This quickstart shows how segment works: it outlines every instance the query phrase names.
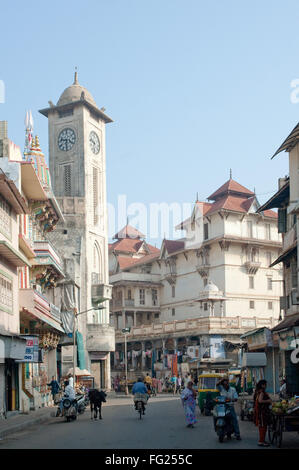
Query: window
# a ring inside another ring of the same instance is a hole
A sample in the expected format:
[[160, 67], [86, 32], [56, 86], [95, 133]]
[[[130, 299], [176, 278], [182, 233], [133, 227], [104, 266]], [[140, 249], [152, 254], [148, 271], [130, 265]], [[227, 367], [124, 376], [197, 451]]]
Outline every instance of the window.
[[278, 233], [285, 233], [287, 230], [287, 209], [285, 208], [281, 209], [278, 209]]
[[272, 262], [272, 254], [271, 252], [267, 252], [266, 255], [267, 260], [266, 262], [268, 268], [271, 264]]
[[64, 165], [64, 190], [65, 196], [71, 196], [71, 165]]
[[140, 305], [145, 305], [145, 291], [144, 289], [140, 289], [139, 292], [139, 297]]
[[176, 309], [172, 308], [172, 316], [175, 316], [175, 310]]
[[155, 313], [154, 317], [157, 318], [159, 318], [159, 313]]
[[98, 169], [94, 167], [93, 168], [93, 213], [94, 225], [97, 225], [98, 221], [98, 207], [99, 201], [98, 182]]
[[208, 280], [205, 276], [205, 278], [203, 280], [204, 287], [207, 286]]
[[209, 237], [209, 232], [208, 234], [209, 230], [208, 230], [209, 228], [208, 223], [207, 223], [205, 224], [204, 225], [204, 240], [207, 240]]
[[257, 254], [258, 254], [256, 247], [255, 249], [254, 247], [251, 251], [251, 261], [253, 262], [257, 262], [258, 260]]
[[255, 307], [255, 302], [254, 301], [250, 301], [250, 309], [254, 309]]
[[132, 299], [131, 295], [131, 291], [129, 288], [128, 292], [127, 296], [128, 294], [128, 300], [131, 300]]
[[0, 230], [3, 234], [7, 236], [11, 236], [11, 212], [9, 204], [0, 196]]
[[273, 309], [273, 302], [268, 302], [268, 309], [271, 310]]
[[207, 311], [208, 309], [208, 305], [205, 301], [204, 306], [204, 310]]
[[147, 313], [147, 320], [150, 320], [151, 316], [151, 314], [149, 313]]
[[253, 276], [249, 276], [249, 287], [250, 289], [254, 289], [254, 278]]
[[7, 310], [12, 311], [13, 307], [13, 295], [12, 282], [3, 276], [0, 276], [0, 308], [2, 307], [5, 309], [9, 309]]
[[158, 293], [156, 289], [152, 289], [152, 305], [155, 306], [158, 304]]
[[247, 234], [249, 238], [253, 238], [253, 222], [251, 221], [247, 221]]
[[271, 238], [271, 225], [269, 224], [265, 224], [265, 238], [268, 240], [272, 239]]
[[176, 297], [175, 296], [175, 286], [172, 286], [172, 298]]
[[268, 277], [267, 280], [267, 288], [268, 290], [272, 290], [272, 278]]

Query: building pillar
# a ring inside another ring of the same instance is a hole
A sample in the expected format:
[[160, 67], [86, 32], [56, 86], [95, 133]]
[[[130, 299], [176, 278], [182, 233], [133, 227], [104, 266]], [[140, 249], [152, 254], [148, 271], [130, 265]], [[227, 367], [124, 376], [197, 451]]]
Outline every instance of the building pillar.
[[222, 300], [220, 303], [220, 316], [223, 317], [224, 315], [224, 303]]
[[137, 325], [137, 313], [135, 310], [133, 313], [134, 317], [133, 326], [136, 327]]
[[122, 328], [125, 328], [126, 326], [126, 312], [124, 311], [122, 311]]
[[105, 386], [106, 390], [109, 391], [111, 390], [111, 374], [110, 357], [110, 352], [109, 352], [105, 361], [105, 383], [106, 381]]
[[133, 344], [132, 353], [132, 366], [135, 370], [137, 366], [137, 358], [133, 355], [134, 349], [134, 347], [135, 343]]

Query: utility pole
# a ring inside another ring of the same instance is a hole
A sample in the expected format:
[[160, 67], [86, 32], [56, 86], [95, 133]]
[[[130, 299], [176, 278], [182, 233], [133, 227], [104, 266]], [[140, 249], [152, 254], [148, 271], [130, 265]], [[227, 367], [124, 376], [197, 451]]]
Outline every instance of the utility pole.
[[130, 333], [130, 327], [129, 327], [121, 329], [123, 334], [124, 334], [125, 338], [125, 394], [127, 395], [129, 394], [128, 389], [127, 371], [127, 334]]

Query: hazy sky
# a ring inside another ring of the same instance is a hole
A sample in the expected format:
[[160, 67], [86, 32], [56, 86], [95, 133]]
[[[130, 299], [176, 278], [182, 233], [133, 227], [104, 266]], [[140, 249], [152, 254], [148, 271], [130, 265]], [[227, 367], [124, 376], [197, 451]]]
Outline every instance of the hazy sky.
[[128, 203], [194, 202], [197, 191], [202, 201], [228, 179], [231, 167], [234, 179], [251, 189], [255, 188], [260, 202], [264, 202], [277, 189], [277, 179], [288, 172], [287, 154], [283, 153], [271, 161], [270, 157], [299, 120], [299, 103], [291, 103], [291, 82], [299, 77], [299, 1], [242, 1], [160, 0], [103, 0], [28, 2], [16, 1], [2, 3], [0, 79], [6, 84], [5, 103], [0, 105], [0, 120], [8, 120], [9, 138], [24, 148], [24, 113], [31, 108], [42, 148], [48, 154], [47, 119], [37, 111], [48, 106], [48, 99], [56, 103], [63, 90], [73, 82], [74, 67], [78, 66], [80, 83], [92, 93], [99, 107], [105, 106], [107, 113], [116, 121], [107, 126], [107, 175], [108, 201], [116, 205], [118, 194], [126, 194]]

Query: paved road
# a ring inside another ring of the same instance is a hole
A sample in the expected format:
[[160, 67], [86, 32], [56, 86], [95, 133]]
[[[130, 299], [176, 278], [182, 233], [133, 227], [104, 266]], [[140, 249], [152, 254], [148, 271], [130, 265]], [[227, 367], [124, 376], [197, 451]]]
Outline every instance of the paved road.
[[[133, 408], [131, 399], [124, 398], [120, 399], [111, 399], [103, 408], [103, 420], [91, 421], [89, 410], [75, 422], [67, 423], [60, 418], [52, 418], [49, 422], [31, 428], [27, 431], [14, 434], [0, 442], [0, 449], [35, 449], [39, 448], [50, 449], [124, 449], [128, 448], [147, 449], [246, 449], [257, 449], [257, 428], [250, 422], [240, 422], [242, 441], [233, 440], [222, 444], [218, 443], [213, 427], [212, 418], [200, 416], [197, 425], [193, 430], [185, 427], [183, 410], [178, 397], [153, 397], [148, 405], [145, 418], [140, 421], [136, 412]], [[286, 442], [284, 447], [293, 448], [299, 448], [299, 436], [294, 433], [288, 433]]]

